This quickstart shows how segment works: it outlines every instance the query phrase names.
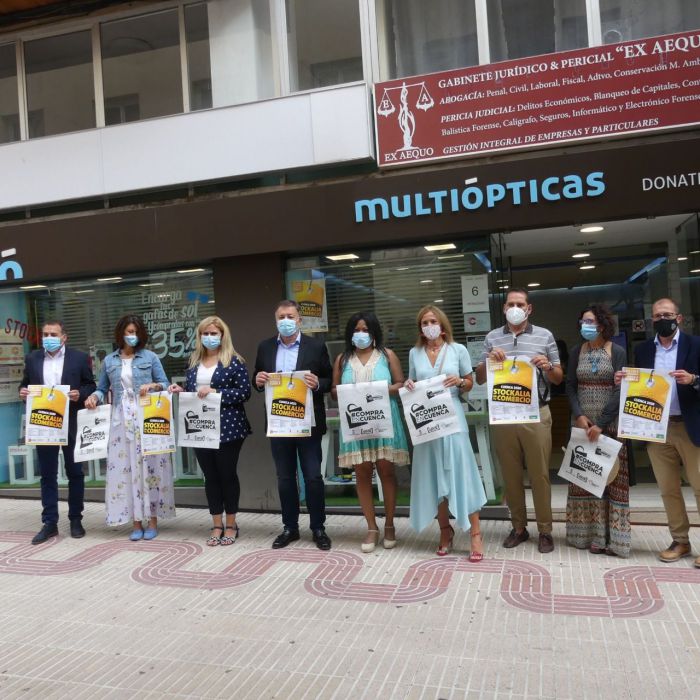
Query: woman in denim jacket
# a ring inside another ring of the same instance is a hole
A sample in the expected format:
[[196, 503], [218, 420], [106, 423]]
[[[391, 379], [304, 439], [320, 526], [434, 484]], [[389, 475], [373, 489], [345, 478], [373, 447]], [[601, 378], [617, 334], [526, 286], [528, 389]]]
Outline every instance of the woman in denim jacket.
[[130, 536], [131, 541], [157, 537], [157, 517], [167, 518], [175, 516], [173, 478], [170, 455], [166, 454], [144, 456], [142, 452], [137, 412], [138, 397], [147, 395], [150, 391], [164, 391], [168, 381], [160, 361], [154, 353], [146, 349], [147, 332], [141, 317], [127, 314], [118, 321], [115, 331], [115, 341], [119, 349], [105, 357], [96, 390], [85, 402], [85, 406], [91, 409], [104, 402], [108, 390], [112, 392], [112, 416], [105, 491], [106, 525], [121, 525], [133, 520], [134, 528]]
[[[213, 524], [207, 546], [233, 545], [240, 532], [235, 518], [239, 508], [240, 488], [237, 467], [240, 451], [244, 441], [251, 431], [244, 406], [251, 394], [251, 385], [244, 360], [235, 350], [227, 324], [216, 315], [201, 320], [197, 330], [196, 343], [185, 378], [185, 392], [196, 392], [201, 399], [209, 393], [221, 393], [221, 412], [220, 445], [218, 449], [195, 448], [196, 456], [205, 478], [205, 491]], [[171, 385], [170, 391], [175, 392], [183, 391], [178, 385]]]

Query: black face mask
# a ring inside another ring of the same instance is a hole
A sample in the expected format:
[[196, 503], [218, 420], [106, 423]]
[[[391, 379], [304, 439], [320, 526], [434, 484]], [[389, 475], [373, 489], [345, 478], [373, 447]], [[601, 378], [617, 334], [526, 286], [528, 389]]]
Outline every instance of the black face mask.
[[660, 337], [664, 338], [671, 337], [676, 331], [678, 327], [677, 319], [660, 319], [653, 322], [653, 326], [654, 330]]

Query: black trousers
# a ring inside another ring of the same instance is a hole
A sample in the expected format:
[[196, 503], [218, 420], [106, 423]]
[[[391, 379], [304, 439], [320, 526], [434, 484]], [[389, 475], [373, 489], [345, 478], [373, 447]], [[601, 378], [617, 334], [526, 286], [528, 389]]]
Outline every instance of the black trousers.
[[64, 457], [65, 471], [68, 478], [68, 516], [70, 520], [81, 520], [84, 503], [84, 483], [83, 464], [74, 462], [75, 435], [69, 437], [69, 442], [67, 446], [60, 447], [52, 446], [37, 446], [36, 448], [41, 477], [40, 481], [43, 510], [42, 515], [42, 523], [50, 525], [56, 525], [59, 519], [58, 500], [59, 494], [57, 478], [58, 474], [59, 448], [63, 450]]
[[238, 513], [240, 494], [240, 485], [237, 470], [238, 459], [244, 440], [240, 439], [225, 443], [221, 443], [219, 449], [211, 449], [195, 448], [195, 453], [201, 469], [205, 477], [205, 492], [210, 514], [219, 515], [225, 512], [230, 515]]

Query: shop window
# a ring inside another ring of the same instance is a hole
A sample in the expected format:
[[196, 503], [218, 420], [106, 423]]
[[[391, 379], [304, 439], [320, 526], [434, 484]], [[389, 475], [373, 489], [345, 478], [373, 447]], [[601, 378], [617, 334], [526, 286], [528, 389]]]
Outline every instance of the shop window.
[[19, 140], [18, 98], [15, 44], [0, 45], [0, 143], [4, 143]]
[[696, 29], [700, 28], [700, 3], [696, 0], [665, 0], [661, 2], [654, 0], [600, 0], [601, 24], [603, 43], [607, 44], [647, 37]]
[[579, 48], [588, 46], [588, 39], [585, 0], [487, 0], [488, 25], [490, 48], [490, 57], [492, 62], [526, 57]]
[[428, 4], [420, 0], [381, 0], [377, 5], [377, 28], [382, 79], [390, 79], [476, 65], [478, 64], [478, 49], [475, 10], [474, 3], [461, 0], [434, 0]]
[[362, 80], [363, 76], [359, 6], [358, 0], [286, 0], [287, 27], [291, 91], [297, 91]]
[[105, 111], [109, 111], [109, 101], [128, 95], [136, 95], [141, 119], [180, 113], [183, 109], [179, 35], [177, 9], [101, 24], [102, 69]]
[[202, 3], [184, 8], [188, 71], [189, 75], [190, 109], [193, 111], [212, 107], [211, 69], [209, 33], [207, 6]]
[[41, 114], [41, 118], [29, 119], [29, 138], [95, 128], [94, 91], [91, 36], [89, 30], [26, 42], [24, 46], [24, 54], [26, 74], [27, 104], [29, 113]]

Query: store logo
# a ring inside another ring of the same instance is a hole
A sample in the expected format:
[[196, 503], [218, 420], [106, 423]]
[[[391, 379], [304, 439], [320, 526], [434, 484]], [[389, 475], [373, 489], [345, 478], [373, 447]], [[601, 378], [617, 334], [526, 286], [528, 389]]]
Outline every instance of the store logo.
[[[105, 440], [106, 435], [103, 430], [95, 430], [89, 426], [84, 426], [80, 436], [80, 448], [81, 450], [91, 446], [96, 442]], [[106, 419], [95, 418], [95, 427], [101, 423], [106, 422]]]
[[[23, 270], [20, 264], [15, 260], [8, 260], [0, 264], [0, 281], [8, 281], [8, 273], [12, 273], [11, 279], [16, 280], [23, 279]], [[16, 254], [16, 248], [10, 248], [0, 252], [0, 257], [3, 259], [7, 258]]]
[[[582, 472], [590, 472], [598, 476], [602, 476], [602, 468], [597, 464], [589, 460], [587, 453], [584, 447], [580, 445], [577, 445], [572, 452], [570, 460], [570, 468]], [[596, 449], [596, 454], [604, 454], [600, 448]]]
[[[186, 434], [198, 433], [204, 430], [216, 430], [216, 422], [212, 419], [206, 419], [200, 418], [199, 414], [191, 410], [184, 415], [185, 430]], [[202, 412], [217, 410], [215, 408], [204, 405], [202, 407]]]
[[[377, 409], [369, 410], [355, 404], [349, 404], [345, 412], [347, 422], [350, 429], [357, 428], [366, 425], [371, 421], [385, 420], [386, 416], [383, 409]], [[365, 399], [369, 402], [381, 399], [382, 395], [367, 395]]]
[[[426, 408], [423, 404], [413, 404], [410, 409], [410, 416], [416, 430], [417, 430], [437, 420], [441, 417], [450, 414], [449, 410], [446, 404], [440, 404], [436, 406], [431, 406]], [[443, 392], [440, 391], [436, 392], [428, 392], [434, 395]]]

